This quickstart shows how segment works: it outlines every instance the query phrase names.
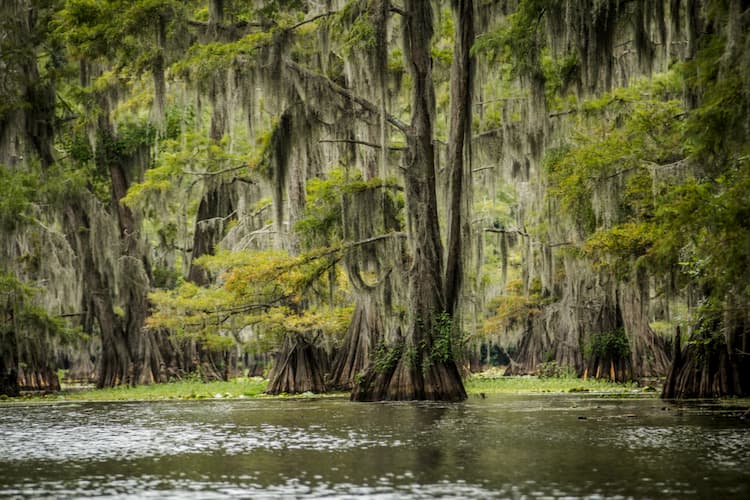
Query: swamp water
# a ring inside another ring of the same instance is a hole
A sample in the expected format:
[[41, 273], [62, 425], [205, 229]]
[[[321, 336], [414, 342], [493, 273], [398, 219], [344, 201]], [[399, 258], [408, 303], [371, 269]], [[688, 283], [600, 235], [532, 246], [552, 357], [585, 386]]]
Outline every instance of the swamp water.
[[476, 396], [461, 404], [417, 403], [353, 403], [336, 399], [264, 400], [27, 404], [0, 404], [0, 497], [44, 498], [107, 497], [197, 498], [380, 497], [518, 498], [549, 497], [750, 498], [750, 422], [704, 406], [675, 405], [655, 399], [613, 399], [584, 395]]

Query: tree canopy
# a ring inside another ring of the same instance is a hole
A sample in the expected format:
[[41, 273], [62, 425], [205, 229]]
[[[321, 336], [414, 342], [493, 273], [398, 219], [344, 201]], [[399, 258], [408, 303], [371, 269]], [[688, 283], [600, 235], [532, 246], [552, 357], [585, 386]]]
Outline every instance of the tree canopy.
[[740, 0], [645, 1], [597, 0], [430, 1], [348, 0], [167, 1], [9, 0], [2, 5], [0, 52], [0, 312], [0, 392], [57, 386], [57, 368], [102, 386], [167, 381], [195, 371], [205, 378], [227, 378], [244, 369], [270, 375], [272, 393], [350, 389], [354, 399], [464, 399], [461, 374], [487, 363], [492, 345], [510, 355], [509, 374], [550, 369], [619, 380], [666, 376], [665, 396], [745, 395], [750, 389], [747, 339], [750, 326], [750, 212], [748, 10]]

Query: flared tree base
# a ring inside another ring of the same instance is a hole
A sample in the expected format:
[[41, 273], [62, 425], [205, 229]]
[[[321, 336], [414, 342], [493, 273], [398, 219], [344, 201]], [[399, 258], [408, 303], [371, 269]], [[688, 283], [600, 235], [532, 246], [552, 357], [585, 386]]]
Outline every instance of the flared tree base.
[[737, 397], [745, 397], [750, 396], [750, 360], [747, 355], [737, 354], [731, 357], [726, 345], [722, 345], [712, 352], [707, 353], [691, 346], [675, 357], [663, 389], [662, 398], [671, 399]]
[[351, 400], [364, 402], [371, 401], [411, 401], [416, 400], [456, 402], [465, 400], [467, 396], [457, 367], [454, 362], [433, 361], [426, 366], [419, 366], [406, 356], [402, 356], [392, 367], [383, 369], [376, 366], [370, 366], [363, 376], [357, 380], [351, 395]]
[[300, 334], [289, 334], [285, 339], [280, 353], [276, 356], [274, 365], [269, 376], [270, 380], [266, 392], [267, 394], [276, 395], [284, 393], [291, 394], [298, 394], [307, 392], [322, 393], [328, 391], [324, 376], [328, 373], [329, 363], [328, 354], [313, 341]]

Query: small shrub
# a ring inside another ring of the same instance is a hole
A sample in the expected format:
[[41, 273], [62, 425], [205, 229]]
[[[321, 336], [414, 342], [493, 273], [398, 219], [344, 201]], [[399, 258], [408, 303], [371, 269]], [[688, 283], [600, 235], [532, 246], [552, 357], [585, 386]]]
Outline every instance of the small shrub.
[[620, 328], [610, 332], [604, 332], [594, 336], [591, 340], [590, 349], [586, 349], [592, 354], [600, 358], [619, 359], [626, 358], [630, 353], [630, 346], [629, 341], [625, 333], [624, 329]]

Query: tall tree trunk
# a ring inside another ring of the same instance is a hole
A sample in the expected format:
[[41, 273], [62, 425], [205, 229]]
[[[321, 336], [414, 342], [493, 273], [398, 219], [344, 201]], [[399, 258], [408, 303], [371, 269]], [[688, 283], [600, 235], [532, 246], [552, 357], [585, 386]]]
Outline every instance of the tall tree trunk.
[[464, 242], [470, 241], [469, 227], [467, 220], [472, 188], [471, 175], [471, 135], [473, 60], [470, 52], [474, 39], [474, 13], [473, 0], [451, 0], [456, 30], [454, 52], [451, 71], [450, 129], [448, 147], [448, 230], [445, 290], [447, 312], [453, 316], [457, 311], [463, 284], [463, 264], [465, 257]]
[[[53, 148], [55, 116], [55, 92], [54, 83], [49, 76], [42, 78], [39, 69], [39, 56], [36, 52], [41, 51], [41, 31], [39, 7], [28, 0], [4, 0], [0, 5], [0, 30], [2, 34], [4, 54], [0, 63], [3, 67], [0, 77], [0, 87], [3, 91], [2, 106], [0, 113], [0, 163], [11, 167], [24, 162], [24, 158], [35, 157], [46, 167], [54, 162]], [[54, 64], [57, 54], [53, 54], [48, 64]], [[51, 47], [45, 46], [43, 51], [49, 51]]]
[[130, 382], [130, 370], [132, 360], [126, 337], [123, 330], [121, 318], [115, 314], [112, 294], [114, 286], [96, 264], [93, 252], [97, 242], [91, 241], [91, 234], [94, 229], [86, 205], [78, 200], [72, 200], [65, 211], [66, 231], [71, 247], [75, 248], [81, 263], [81, 271], [84, 284], [84, 301], [91, 309], [90, 314], [96, 319], [101, 339], [102, 351], [97, 361], [98, 369], [97, 387], [108, 387]]
[[[149, 360], [140, 357], [138, 353], [143, 353], [141, 346], [146, 332], [143, 330], [148, 313], [147, 294], [151, 286], [151, 268], [140, 240], [140, 227], [130, 208], [120, 201], [126, 196], [129, 185], [128, 175], [123, 164], [124, 159], [119, 158], [114, 162], [110, 163], [109, 167], [112, 186], [113, 202], [117, 210], [121, 242], [123, 251], [121, 273], [128, 284], [122, 293], [125, 310], [122, 319], [117, 317], [132, 365], [126, 369], [129, 383], [135, 384], [153, 379], [152, 374], [158, 371], [158, 367], [146, 366]], [[107, 366], [103, 365], [101, 384], [106, 378]]]
[[216, 36], [216, 31], [223, 22], [224, 18], [224, 0], [209, 0], [209, 25], [210, 29], [214, 30], [213, 35]]
[[463, 400], [466, 396], [460, 375], [449, 350], [444, 356], [435, 355], [439, 331], [440, 316], [445, 312], [442, 272], [442, 246], [440, 238], [435, 177], [433, 130], [435, 100], [432, 76], [431, 41], [433, 30], [431, 4], [420, 0], [409, 0], [405, 2], [404, 33], [404, 55], [413, 80], [411, 130], [407, 136], [408, 150], [406, 154], [405, 185], [408, 230], [412, 261], [409, 276], [409, 323], [405, 338], [392, 345], [389, 350], [373, 363], [353, 390], [352, 399], [359, 401], [386, 400]]

